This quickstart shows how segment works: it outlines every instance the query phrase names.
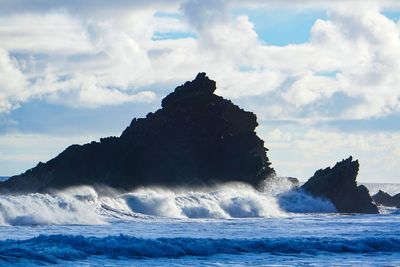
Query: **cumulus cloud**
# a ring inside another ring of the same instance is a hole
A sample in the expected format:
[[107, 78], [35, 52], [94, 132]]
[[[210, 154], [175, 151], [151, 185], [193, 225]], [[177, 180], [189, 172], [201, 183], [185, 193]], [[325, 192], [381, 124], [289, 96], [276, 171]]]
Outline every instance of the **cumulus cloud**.
[[[378, 6], [384, 8], [400, 8], [400, 3], [396, 0], [355, 0], [351, 1], [345, 0], [337, 0], [333, 1], [329, 0], [305, 0], [301, 1], [293, 0], [247, 0], [246, 3], [254, 8], [295, 8], [299, 10], [306, 9], [325, 8], [329, 8], [334, 9], [340, 7], [345, 9], [350, 8], [358, 8], [366, 5], [373, 6]], [[241, 5], [242, 0], [233, 0], [229, 1], [232, 5]]]
[[150, 102], [155, 99], [155, 94], [150, 91], [143, 91], [135, 94], [127, 95], [116, 89], [106, 89], [96, 85], [94, 77], [85, 77], [85, 79], [80, 87], [82, 88], [79, 91], [79, 101], [87, 106], [107, 105], [111, 105], [120, 104], [128, 102], [145, 101]]
[[20, 101], [24, 101], [27, 97], [27, 93], [25, 89], [26, 81], [25, 77], [18, 67], [17, 63], [5, 50], [0, 48], [0, 112], [4, 112], [9, 110], [19, 103]]
[[319, 101], [324, 98], [329, 98], [337, 89], [337, 85], [334, 78], [320, 76], [309, 73], [310, 74], [305, 74], [295, 81], [286, 91], [282, 93], [282, 97], [288, 102], [293, 105], [297, 108], [314, 102]]
[[98, 136], [89, 135], [69, 136], [55, 136], [43, 134], [13, 133], [9, 133], [0, 135], [0, 168], [2, 171], [2, 175], [15, 175], [22, 171], [33, 167], [40, 161], [45, 162], [59, 153], [72, 144], [83, 144], [101, 138]]
[[94, 50], [88, 38], [87, 32], [81, 22], [70, 15], [66, 12], [62, 11], [42, 14], [36, 14], [28, 13], [0, 16], [0, 25], [1, 47], [9, 51], [23, 53], [29, 53], [33, 54], [39, 53], [52, 54], [56, 53], [58, 55], [88, 53]]
[[0, 13], [7, 14], [15, 12], [22, 13], [22, 12], [31, 11], [40, 13], [54, 10], [62, 8], [70, 10], [72, 13], [77, 14], [94, 17], [106, 17], [115, 15], [116, 12], [122, 14], [131, 10], [140, 10], [157, 7], [158, 8], [169, 9], [175, 7], [180, 2], [177, 0], [169, 0], [171, 1], [157, 0], [150, 1], [146, 0], [120, 0], [116, 1], [102, 0], [88, 0], [84, 1], [78, 0], [58, 1], [46, 0], [16, 0], [12, 1], [4, 0], [0, 0], [1, 10], [0, 8]]
[[311, 30], [311, 37], [308, 43], [278, 47], [264, 46], [258, 47], [259, 51], [254, 53], [252, 61], [262, 67], [270, 69], [275, 69], [286, 74], [289, 82], [288, 86], [280, 88], [277, 93], [286, 102], [291, 105], [295, 105], [297, 109], [293, 111], [292, 117], [296, 117], [311, 106], [330, 101], [335, 92], [340, 92], [349, 97], [357, 98], [363, 100], [346, 107], [336, 114], [328, 114], [332, 118], [361, 119], [388, 115], [399, 111], [399, 90], [396, 89], [400, 82], [397, 74], [400, 70], [400, 56], [399, 51], [400, 43], [399, 32], [395, 22], [380, 14], [378, 10], [374, 9], [348, 10], [338, 9], [329, 11], [329, 16], [327, 20], [317, 20]]
[[[135, 101], [148, 101], [156, 97], [150, 91], [153, 84], [178, 83], [191, 78], [199, 71], [205, 71], [218, 82], [218, 93], [229, 98], [259, 97], [254, 109], [261, 111], [272, 110], [260, 116], [266, 119], [318, 120], [327, 119], [361, 119], [384, 116], [398, 112], [400, 108], [400, 92], [396, 89], [400, 83], [400, 41], [398, 24], [381, 14], [381, 8], [397, 7], [394, 1], [369, 1], [362, 5], [345, 1], [302, 2], [304, 8], [317, 7], [327, 10], [328, 18], [316, 20], [310, 31], [310, 40], [304, 43], [281, 46], [267, 45], [258, 35], [250, 18], [243, 12], [232, 13], [232, 8], [290, 8], [294, 1], [172, 1], [167, 4], [138, 1], [119, 1], [111, 6], [107, 1], [97, 2], [92, 12], [87, 12], [88, 3], [78, 4], [75, 0], [59, 4], [42, 1], [41, 13], [29, 3], [23, 8], [20, 0], [13, 3], [0, 3], [9, 12], [0, 16], [0, 45], [7, 55], [14, 59], [13, 67], [19, 74], [18, 80], [26, 80], [21, 86], [31, 93], [24, 97], [3, 93], [3, 111], [12, 108], [11, 102], [20, 103], [35, 97], [75, 106], [97, 106]], [[321, 105], [334, 102], [338, 94], [356, 101], [337, 109], [321, 111]], [[171, 38], [156, 38], [165, 33]]]
[[34, 98], [46, 99], [53, 102], [75, 106], [93, 107], [105, 105], [121, 104], [127, 102], [149, 102], [155, 98], [155, 92], [139, 90], [129, 82], [138, 77], [138, 69], [142, 70], [147, 58], [146, 53], [136, 41], [123, 32], [116, 32], [107, 22], [99, 23], [84, 21], [72, 16], [64, 10], [41, 14], [13, 14], [0, 17], [0, 41], [0, 93], [1, 105], [0, 112], [9, 111], [25, 101]]
[[[263, 43], [255, 31], [254, 26], [247, 16], [233, 17], [229, 12], [227, 5], [219, 1], [190, 1], [181, 6], [187, 21], [197, 34], [197, 49], [191, 49], [202, 56], [194, 65], [207, 66], [207, 70], [219, 81], [219, 94], [233, 98], [248, 96], [262, 96], [265, 100], [265, 105], [274, 105], [274, 113], [264, 118], [275, 119], [289, 118], [296, 119], [361, 119], [384, 116], [398, 112], [399, 104], [398, 78], [400, 57], [398, 53], [400, 45], [399, 32], [395, 22], [381, 14], [378, 3], [371, 1], [361, 6], [348, 4], [343, 1], [328, 10], [328, 19], [315, 21], [310, 33], [310, 39], [307, 43], [278, 47]], [[346, 106], [336, 103], [341, 106], [340, 110], [336, 109], [331, 113], [319, 110], [321, 105], [334, 101], [335, 93], [358, 100]], [[258, 111], [266, 107], [257, 107]], [[272, 104], [268, 99], [274, 99]]]
[[268, 142], [270, 149], [270, 154], [274, 159], [274, 167], [281, 173], [285, 175], [293, 175], [305, 180], [310, 177], [318, 169], [330, 166], [342, 158], [346, 158], [351, 155], [356, 159], [360, 160], [361, 168], [358, 180], [364, 182], [368, 181], [383, 182], [385, 181], [398, 182], [398, 160], [400, 149], [400, 134], [396, 132], [382, 132], [378, 133], [374, 132], [345, 133], [330, 129], [318, 129], [314, 128], [293, 132], [287, 132], [287, 130], [279, 128], [275, 128], [266, 132], [262, 131], [260, 133]]

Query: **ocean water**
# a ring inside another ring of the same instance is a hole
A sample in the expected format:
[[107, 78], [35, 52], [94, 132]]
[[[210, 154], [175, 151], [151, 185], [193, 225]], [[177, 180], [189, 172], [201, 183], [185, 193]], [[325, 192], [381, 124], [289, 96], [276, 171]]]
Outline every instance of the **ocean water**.
[[[380, 215], [338, 214], [330, 202], [312, 197], [302, 192], [291, 190], [289, 185], [284, 183], [266, 185], [267, 190], [259, 192], [246, 185], [235, 183], [195, 191], [185, 188], [171, 190], [160, 188], [142, 188], [126, 194], [104, 189], [108, 194], [100, 197], [92, 187], [81, 187], [48, 194], [32, 194], [16, 196], [0, 196], [0, 266], [39, 266], [56, 264], [60, 266], [400, 266], [400, 210], [381, 207]], [[391, 185], [396, 187], [400, 193], [400, 185]]]

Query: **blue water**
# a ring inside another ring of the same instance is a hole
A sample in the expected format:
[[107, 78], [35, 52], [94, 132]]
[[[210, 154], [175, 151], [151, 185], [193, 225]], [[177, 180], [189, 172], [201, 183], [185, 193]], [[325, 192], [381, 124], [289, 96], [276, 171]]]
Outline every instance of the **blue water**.
[[258, 193], [245, 186], [234, 185], [203, 192], [192, 192], [187, 190], [173, 191], [158, 189], [142, 189], [129, 194], [100, 197], [91, 188], [82, 188], [48, 195], [34, 194], [22, 196], [0, 197], [0, 212], [2, 223], [0, 227], [0, 266], [54, 265], [68, 266], [277, 266], [400, 266], [400, 211], [395, 209], [382, 209], [379, 215], [336, 214], [329, 203], [302, 195]]

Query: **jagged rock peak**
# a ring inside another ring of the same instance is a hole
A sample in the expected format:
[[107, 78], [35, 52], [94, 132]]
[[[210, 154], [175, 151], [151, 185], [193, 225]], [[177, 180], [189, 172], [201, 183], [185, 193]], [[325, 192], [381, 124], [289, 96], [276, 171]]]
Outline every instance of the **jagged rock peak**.
[[71, 146], [54, 158], [4, 182], [0, 182], [0, 192], [46, 192], [50, 190], [82, 185], [104, 185], [126, 191], [143, 186], [206, 186], [229, 182], [244, 182], [256, 187], [268, 177], [275, 174], [267, 156], [263, 141], [256, 135], [257, 119], [255, 114], [244, 110], [230, 101], [214, 93], [217, 84], [207, 77], [205, 73], [199, 73], [195, 79], [180, 86], [162, 100], [162, 108], [150, 113], [144, 118], [133, 119], [120, 137], [101, 138], [100, 142]]
[[367, 188], [362, 185], [357, 186], [356, 178], [359, 170], [359, 164], [358, 160], [353, 161], [353, 157], [350, 157], [335, 164], [333, 168], [330, 167], [316, 171], [313, 177], [312, 177], [301, 187], [306, 191], [315, 196], [325, 198], [331, 201], [339, 212], [350, 213], [378, 213], [378, 210], [375, 204], [373, 204], [372, 199]]
[[206, 73], [202, 72], [197, 74], [196, 78], [192, 81], [186, 81], [183, 85], [179, 86], [171, 93], [165, 97], [162, 101], [162, 107], [167, 108], [175, 105], [179, 102], [185, 101], [189, 98], [202, 96], [204, 97], [212, 95], [216, 89], [216, 82], [212, 80], [207, 77]]
[[358, 172], [359, 170], [359, 162], [358, 160], [354, 160], [353, 162], [353, 158], [352, 156], [348, 156], [350, 157], [346, 159], [343, 159], [339, 162], [336, 163], [333, 168], [329, 167], [323, 170], [322, 169], [316, 172], [322, 172], [328, 170], [342, 171], [342, 172], [346, 169], [352, 170], [352, 172], [356, 174], [356, 175], [349, 176], [343, 177], [342, 178], [350, 179], [355, 181], [356, 180], [356, 176]]

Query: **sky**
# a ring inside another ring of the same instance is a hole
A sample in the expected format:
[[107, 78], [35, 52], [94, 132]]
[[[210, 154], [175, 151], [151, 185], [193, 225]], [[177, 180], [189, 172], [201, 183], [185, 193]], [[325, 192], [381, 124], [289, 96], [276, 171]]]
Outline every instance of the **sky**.
[[278, 175], [295, 177], [306, 181], [316, 170], [330, 166], [351, 155], [360, 161], [361, 166], [358, 181], [363, 182], [400, 183], [400, 3], [396, 1], [331, 1], [251, 0], [247, 1], [193, 0], [150, 1], [140, 0], [57, 1], [49, 0], [0, 0], [0, 175], [15, 175], [35, 166], [39, 161], [46, 162], [72, 144], [82, 144], [107, 136], [119, 136], [134, 117], [142, 117], [160, 107], [161, 99], [177, 86], [203, 72], [217, 82], [217, 94], [229, 99], [245, 109], [257, 114], [259, 125], [256, 132], [265, 142], [270, 160]]

